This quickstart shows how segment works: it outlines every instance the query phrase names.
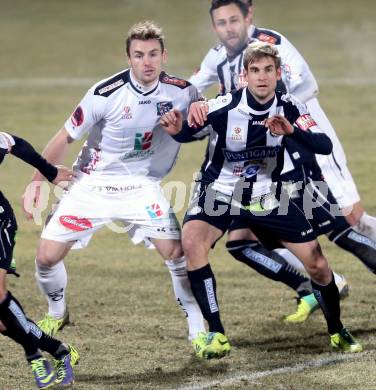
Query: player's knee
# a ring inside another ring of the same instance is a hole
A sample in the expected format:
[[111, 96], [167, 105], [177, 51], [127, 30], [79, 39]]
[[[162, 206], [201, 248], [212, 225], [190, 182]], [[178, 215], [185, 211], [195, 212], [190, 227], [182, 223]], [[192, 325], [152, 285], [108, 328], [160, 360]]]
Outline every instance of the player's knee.
[[331, 271], [328, 264], [326, 258], [322, 255], [314, 257], [314, 260], [307, 265], [306, 266], [307, 271], [313, 280], [314, 280], [321, 284], [326, 284], [330, 282], [331, 276]]
[[41, 246], [38, 250], [36, 258], [36, 265], [42, 267], [51, 267], [58, 263], [60, 259], [56, 257], [54, 253], [51, 251], [49, 251], [47, 247]]
[[205, 245], [205, 242], [201, 240], [197, 239], [197, 237], [192, 236], [188, 234], [184, 236], [183, 235], [182, 245], [184, 254], [188, 259], [192, 259], [206, 257], [208, 254], [210, 246]]
[[183, 255], [183, 250], [181, 245], [177, 245], [173, 247], [169, 252], [167, 259], [172, 259], [172, 260], [176, 259], [180, 259]]

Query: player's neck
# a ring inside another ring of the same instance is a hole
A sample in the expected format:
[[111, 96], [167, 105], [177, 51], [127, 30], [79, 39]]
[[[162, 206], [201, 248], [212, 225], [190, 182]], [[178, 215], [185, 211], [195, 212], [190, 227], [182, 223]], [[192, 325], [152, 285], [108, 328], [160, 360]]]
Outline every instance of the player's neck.
[[159, 82], [159, 76], [152, 84], [146, 85], [139, 81], [134, 75], [131, 68], [130, 73], [130, 77], [132, 85], [139, 91], [143, 94], [147, 93], [155, 89]]

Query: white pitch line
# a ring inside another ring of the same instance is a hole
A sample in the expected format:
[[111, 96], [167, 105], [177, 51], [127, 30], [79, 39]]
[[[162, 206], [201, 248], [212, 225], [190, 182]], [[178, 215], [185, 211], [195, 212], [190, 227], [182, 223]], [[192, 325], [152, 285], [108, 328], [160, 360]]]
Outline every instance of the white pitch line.
[[239, 372], [232, 375], [223, 376], [221, 379], [199, 383], [182, 385], [173, 388], [179, 390], [201, 390], [211, 388], [214, 386], [220, 387], [233, 385], [237, 384], [243, 380], [252, 381], [268, 376], [284, 374], [289, 374], [306, 370], [307, 369], [320, 367], [344, 361], [348, 361], [360, 358], [358, 357], [363, 356], [367, 353], [359, 353], [351, 355], [336, 354], [329, 357], [305, 362], [290, 366], [281, 367], [276, 369], [256, 372]]
[[[16, 88], [21, 87], [41, 87], [49, 88], [47, 87], [86, 86], [90, 86], [101, 79], [100, 75], [97, 77], [64, 77], [58, 78], [50, 77], [42, 78], [44, 77], [28, 78], [0, 78], [0, 87]], [[318, 85], [341, 86], [352, 86], [356, 87], [371, 86], [376, 86], [376, 78], [354, 78], [346, 77], [332, 78], [324, 77], [318, 79]]]

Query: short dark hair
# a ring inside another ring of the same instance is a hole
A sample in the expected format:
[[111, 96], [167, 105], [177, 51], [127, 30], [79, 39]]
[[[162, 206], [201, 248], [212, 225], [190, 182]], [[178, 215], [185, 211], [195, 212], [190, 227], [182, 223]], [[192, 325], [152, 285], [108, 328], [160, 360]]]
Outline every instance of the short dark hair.
[[212, 0], [211, 6], [209, 10], [212, 19], [213, 17], [213, 11], [221, 7], [226, 6], [232, 4], [234, 4], [239, 8], [245, 18], [248, 14], [249, 10], [249, 6], [253, 5], [252, 4], [252, 0], [246, 0], [248, 1], [240, 0]]
[[144, 21], [136, 24], [131, 27], [128, 33], [126, 40], [126, 52], [129, 57], [130, 55], [130, 46], [132, 40], [141, 40], [145, 41], [154, 39], [159, 41], [161, 48], [162, 54], [164, 51], [164, 38], [162, 30], [158, 25], [151, 21]]

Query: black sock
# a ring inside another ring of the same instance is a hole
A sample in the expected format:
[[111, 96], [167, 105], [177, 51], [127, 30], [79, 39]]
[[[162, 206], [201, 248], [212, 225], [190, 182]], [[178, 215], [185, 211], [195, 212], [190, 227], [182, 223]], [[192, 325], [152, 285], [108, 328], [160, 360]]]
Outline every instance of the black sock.
[[268, 250], [257, 241], [251, 240], [235, 240], [227, 243], [226, 246], [230, 254], [237, 260], [247, 265], [259, 273], [268, 278], [285, 284], [297, 292], [299, 297], [303, 297], [312, 293], [310, 280], [303, 275], [286, 261], [283, 257], [276, 252]]
[[54, 338], [48, 335], [39, 328], [32, 320], [28, 318], [30, 328], [33, 333], [38, 339], [39, 348], [43, 351], [47, 352], [55, 358], [59, 359], [69, 353], [67, 346], [63, 344], [60, 340]]
[[[46, 351], [57, 359], [61, 359], [61, 356], [65, 356], [69, 351], [67, 347], [60, 341], [50, 336], [45, 333], [36, 325], [34, 321], [29, 318], [26, 318], [28, 322], [30, 328], [30, 332], [37, 338], [38, 342], [38, 346], [42, 351]], [[11, 327], [6, 329], [2, 334], [10, 338], [19, 343], [19, 334], [16, 329]], [[12, 299], [20, 308], [23, 311], [22, 307], [18, 300], [12, 295]]]
[[363, 262], [363, 263], [371, 272], [376, 273], [376, 244], [373, 240], [366, 236], [357, 232], [350, 228], [345, 231], [340, 233], [334, 232], [329, 235], [329, 239], [334, 242], [338, 246], [354, 255]]
[[210, 332], [219, 332], [224, 334], [224, 329], [220, 319], [219, 309], [216, 292], [216, 283], [214, 275], [209, 264], [199, 269], [192, 271], [188, 271], [188, 277], [190, 281], [192, 290], [204, 317], [208, 323]]
[[344, 327], [340, 319], [340, 311], [339, 294], [337, 286], [336, 286], [333, 274], [331, 282], [327, 285], [323, 286], [311, 281], [314, 294], [322, 310], [324, 315], [327, 322], [328, 330], [329, 334], [337, 333]]
[[23, 347], [28, 361], [41, 357], [40, 351], [38, 347], [38, 340], [31, 331], [30, 326], [22, 308], [18, 301], [14, 298], [9, 291], [4, 301], [0, 303], [0, 319], [11, 334], [6, 335], [11, 338]]

